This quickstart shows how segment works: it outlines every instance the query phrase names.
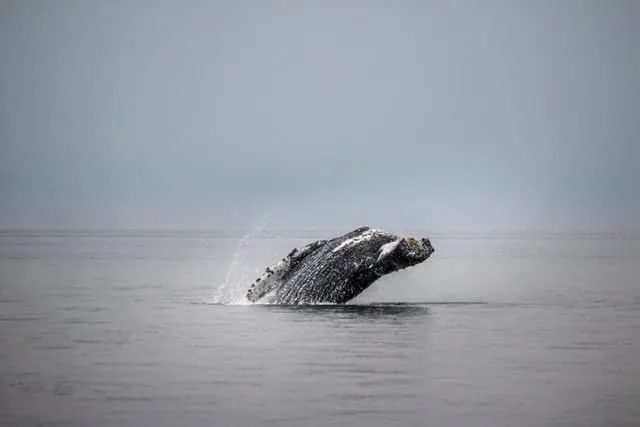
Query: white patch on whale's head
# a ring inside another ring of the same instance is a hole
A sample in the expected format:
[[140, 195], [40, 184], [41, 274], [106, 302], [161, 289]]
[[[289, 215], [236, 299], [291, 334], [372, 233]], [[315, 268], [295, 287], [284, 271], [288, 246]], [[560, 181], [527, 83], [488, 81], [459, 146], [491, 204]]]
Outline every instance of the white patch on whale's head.
[[365, 231], [359, 235], [352, 238], [347, 239], [335, 248], [334, 247], [333, 252], [336, 252], [344, 248], [359, 244], [367, 241], [373, 238], [374, 236], [382, 234], [386, 234], [381, 230], [370, 228]]
[[413, 237], [400, 237], [393, 241], [385, 244], [380, 247], [378, 257], [376, 261], [376, 270], [377, 274], [382, 275], [387, 274], [419, 264], [423, 262], [431, 256], [434, 250], [429, 239], [425, 238], [417, 239]]
[[398, 245], [402, 240], [403, 239], [398, 239], [391, 242], [384, 244], [380, 249], [379, 255], [377, 261], [379, 261], [394, 251]]

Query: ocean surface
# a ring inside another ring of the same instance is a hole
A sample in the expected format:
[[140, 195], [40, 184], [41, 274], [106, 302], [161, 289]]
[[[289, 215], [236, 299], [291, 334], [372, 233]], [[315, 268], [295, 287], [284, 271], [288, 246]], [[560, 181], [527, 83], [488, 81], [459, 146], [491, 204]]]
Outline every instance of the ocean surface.
[[425, 263], [380, 280], [348, 306], [283, 307], [242, 304], [245, 289], [265, 267], [293, 248], [314, 240], [313, 233], [261, 233], [250, 235], [208, 232], [0, 232], [0, 425], [7, 426], [499, 426], [539, 427], [546, 426], [640, 426], [640, 236], [619, 234], [459, 235], [429, 235], [437, 252]]

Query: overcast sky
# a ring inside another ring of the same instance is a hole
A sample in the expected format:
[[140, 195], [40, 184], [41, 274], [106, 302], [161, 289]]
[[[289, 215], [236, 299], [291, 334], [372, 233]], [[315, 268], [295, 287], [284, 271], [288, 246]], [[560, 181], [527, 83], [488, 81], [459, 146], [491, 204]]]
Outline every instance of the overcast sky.
[[271, 210], [271, 227], [349, 228], [364, 224], [384, 227], [441, 230], [640, 230], [640, 2], [634, 1], [314, 1], [170, 1], [0, 0], [0, 227], [91, 228], [204, 228], [251, 227]]

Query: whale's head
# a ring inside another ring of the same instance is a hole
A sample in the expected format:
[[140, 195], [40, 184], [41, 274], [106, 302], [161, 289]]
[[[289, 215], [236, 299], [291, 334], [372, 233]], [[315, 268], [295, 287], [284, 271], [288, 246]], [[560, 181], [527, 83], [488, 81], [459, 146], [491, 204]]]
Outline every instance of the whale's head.
[[419, 264], [427, 260], [435, 251], [429, 239], [427, 238], [402, 237], [389, 243], [382, 245], [379, 251], [378, 264], [380, 273], [385, 274]]

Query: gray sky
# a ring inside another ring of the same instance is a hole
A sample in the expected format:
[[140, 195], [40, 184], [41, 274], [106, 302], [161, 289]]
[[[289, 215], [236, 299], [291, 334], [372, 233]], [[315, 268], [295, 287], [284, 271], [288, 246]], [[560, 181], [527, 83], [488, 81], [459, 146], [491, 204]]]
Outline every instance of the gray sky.
[[96, 227], [187, 228], [250, 227], [271, 209], [271, 227], [346, 228], [362, 225], [435, 230], [640, 230], [640, 2], [634, 1], [316, 1], [61, 1], [0, 0], [0, 227], [92, 228]]

